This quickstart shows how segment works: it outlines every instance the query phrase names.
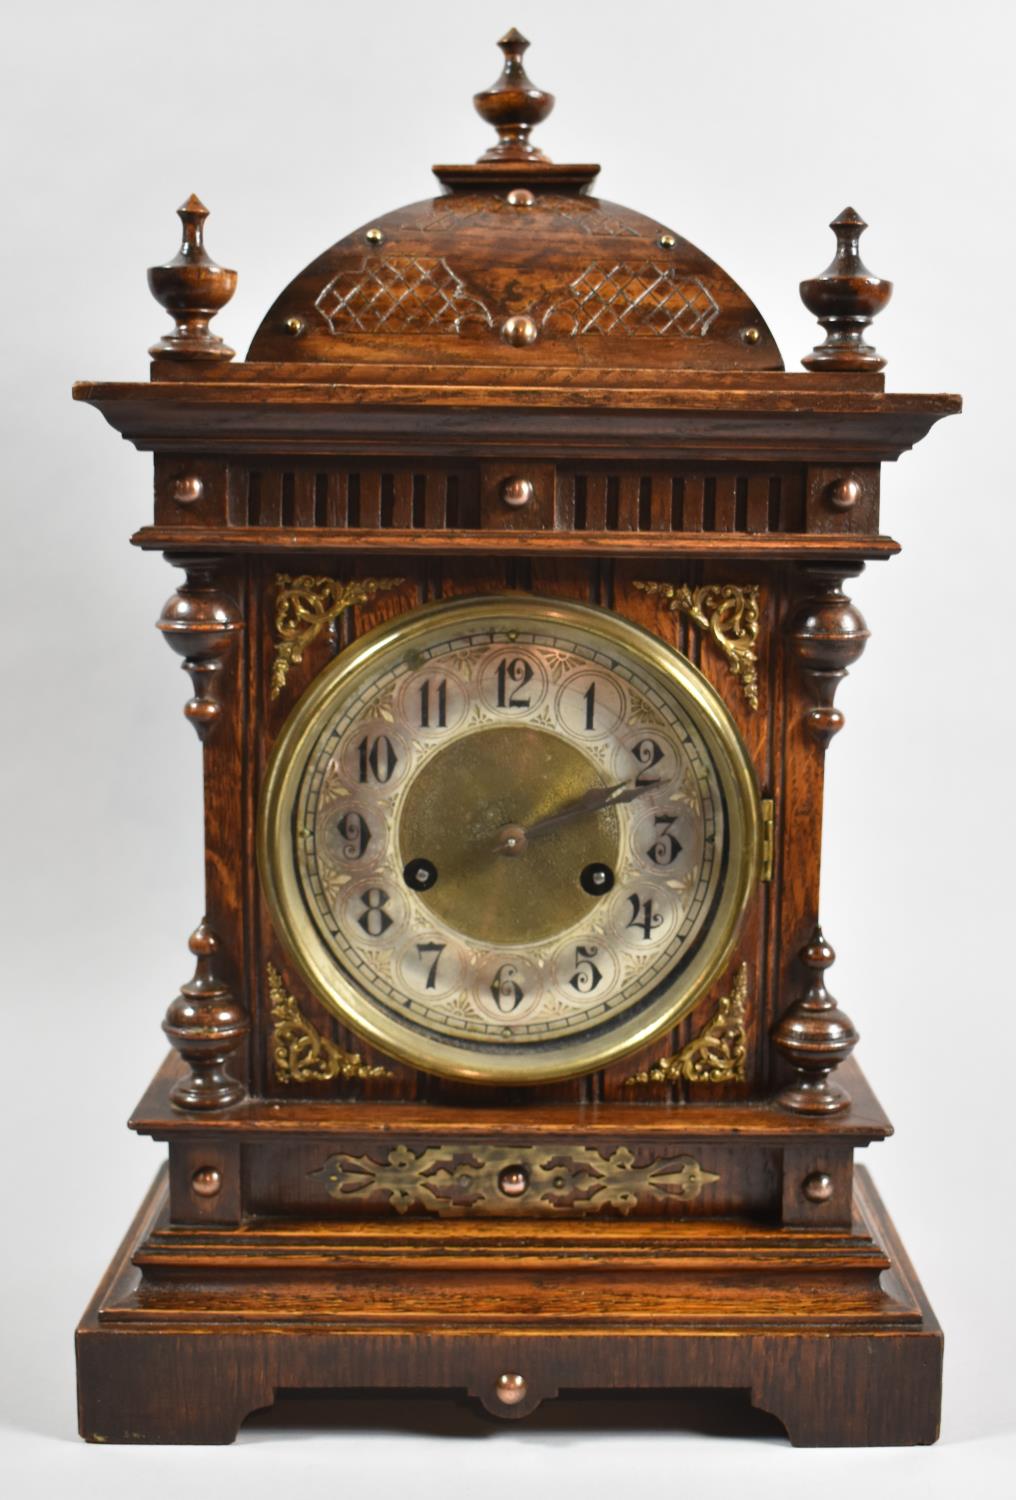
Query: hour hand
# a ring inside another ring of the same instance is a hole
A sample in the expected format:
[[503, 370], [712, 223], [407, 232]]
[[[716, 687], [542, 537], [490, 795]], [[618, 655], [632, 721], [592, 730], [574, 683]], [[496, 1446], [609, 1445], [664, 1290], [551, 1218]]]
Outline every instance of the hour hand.
[[515, 854], [521, 853], [529, 841], [575, 819], [632, 801], [661, 785], [659, 781], [639, 782], [629, 783], [625, 782], [591, 788], [556, 812], [539, 819], [527, 828], [512, 825], [502, 830], [494, 849], [496, 853]]

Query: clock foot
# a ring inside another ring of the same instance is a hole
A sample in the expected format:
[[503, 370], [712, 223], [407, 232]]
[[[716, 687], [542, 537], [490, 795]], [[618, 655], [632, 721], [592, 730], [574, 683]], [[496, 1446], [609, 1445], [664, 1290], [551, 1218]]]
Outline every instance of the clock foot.
[[233, 1230], [220, 1225], [169, 1226], [167, 1175], [162, 1171], [77, 1331], [80, 1428], [88, 1440], [123, 1443], [228, 1443], [249, 1413], [272, 1404], [279, 1390], [445, 1390], [451, 1398], [467, 1392], [498, 1418], [523, 1419], [561, 1392], [747, 1391], [752, 1404], [776, 1417], [797, 1446], [877, 1446], [933, 1443], [938, 1435], [942, 1334], [867, 1174], [857, 1170], [852, 1227], [802, 1230], [747, 1222], [642, 1223], [633, 1242], [628, 1225], [572, 1224], [526, 1222], [526, 1274], [508, 1250], [521, 1225], [420, 1224], [408, 1249], [404, 1227], [318, 1220], [294, 1231], [253, 1220]]

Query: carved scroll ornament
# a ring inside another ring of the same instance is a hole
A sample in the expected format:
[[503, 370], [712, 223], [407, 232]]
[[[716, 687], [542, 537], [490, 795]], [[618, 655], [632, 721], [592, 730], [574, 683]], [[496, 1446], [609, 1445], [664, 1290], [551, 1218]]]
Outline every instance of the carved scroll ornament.
[[278, 574], [275, 628], [278, 636], [271, 674], [271, 699], [276, 700], [283, 691], [291, 666], [301, 663], [305, 649], [349, 607], [367, 603], [379, 593], [396, 588], [403, 582], [402, 578], [359, 579], [342, 582], [323, 576]]
[[703, 1030], [674, 1056], [660, 1058], [650, 1069], [635, 1074], [626, 1079], [626, 1085], [669, 1084], [683, 1080], [694, 1083], [715, 1084], [744, 1081], [746, 1074], [746, 1047], [747, 1037], [745, 1021], [748, 996], [748, 967], [743, 962], [736, 972], [729, 996], [722, 996]]
[[708, 636], [724, 656], [732, 673], [739, 680], [744, 698], [753, 711], [759, 707], [758, 672], [756, 646], [759, 628], [759, 587], [730, 584], [708, 584], [696, 587], [656, 581], [635, 581], [633, 587], [649, 596], [657, 596], [670, 612], [683, 614]]
[[286, 990], [282, 977], [273, 964], [268, 963], [266, 972], [272, 1019], [274, 1023], [272, 1053], [276, 1079], [282, 1083], [319, 1082], [334, 1079], [369, 1079], [390, 1078], [394, 1076], [388, 1068], [365, 1064], [359, 1053], [347, 1052], [322, 1035], [303, 1015], [295, 997]]

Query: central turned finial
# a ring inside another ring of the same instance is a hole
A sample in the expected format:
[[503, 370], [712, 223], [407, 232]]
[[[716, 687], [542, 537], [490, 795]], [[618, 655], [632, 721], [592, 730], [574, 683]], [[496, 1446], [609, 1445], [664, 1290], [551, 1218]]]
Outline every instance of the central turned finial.
[[480, 162], [545, 162], [549, 159], [528, 140], [531, 130], [548, 116], [554, 106], [554, 96], [536, 87], [527, 76], [522, 59], [530, 43], [517, 29], [513, 28], [498, 41], [505, 58], [503, 72], [492, 86], [474, 95], [474, 106], [483, 119], [496, 128], [500, 140], [479, 158]]

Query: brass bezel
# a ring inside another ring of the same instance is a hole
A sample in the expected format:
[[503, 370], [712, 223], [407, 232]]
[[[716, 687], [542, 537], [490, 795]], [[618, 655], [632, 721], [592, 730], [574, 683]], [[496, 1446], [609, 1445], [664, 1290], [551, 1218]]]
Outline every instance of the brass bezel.
[[[275, 928], [296, 970], [323, 1005], [378, 1050], [414, 1068], [478, 1084], [540, 1084], [593, 1072], [644, 1046], [671, 1028], [702, 999], [730, 961], [747, 903], [760, 878], [762, 846], [760, 797], [755, 774], [735, 721], [717, 691], [690, 661], [640, 626], [598, 607], [520, 593], [470, 597], [424, 605], [363, 635], [325, 667], [295, 705], [282, 728], [267, 765], [258, 814], [257, 855], [260, 878]], [[608, 644], [642, 658], [651, 669], [677, 682], [713, 757], [726, 799], [729, 822], [729, 873], [715, 920], [688, 973], [661, 999], [651, 1017], [640, 1016], [605, 1037], [578, 1039], [563, 1067], [560, 1051], [551, 1057], [488, 1054], [480, 1067], [456, 1042], [418, 1037], [383, 1015], [369, 997], [336, 980], [336, 967], [306, 914], [296, 881], [289, 834], [292, 811], [310, 742], [318, 735], [320, 709], [359, 676], [370, 671], [380, 654], [409, 648], [444, 616], [457, 627], [493, 616], [509, 627], [515, 622], [566, 625], [571, 622]]]

